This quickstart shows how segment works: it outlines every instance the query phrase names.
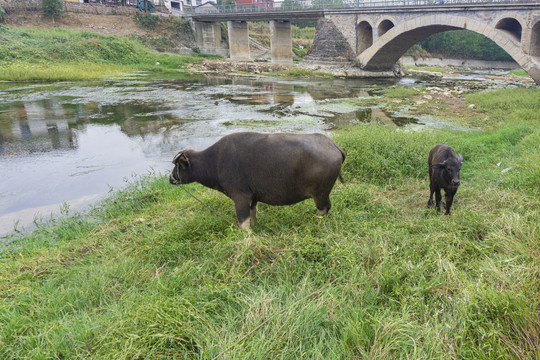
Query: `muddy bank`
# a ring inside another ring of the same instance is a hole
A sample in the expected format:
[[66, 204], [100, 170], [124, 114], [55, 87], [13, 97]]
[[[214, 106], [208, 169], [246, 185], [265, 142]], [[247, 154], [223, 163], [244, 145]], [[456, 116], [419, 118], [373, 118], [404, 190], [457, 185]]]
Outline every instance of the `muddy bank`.
[[205, 60], [198, 64], [193, 64], [188, 67], [191, 69], [201, 71], [211, 71], [227, 73], [234, 72], [258, 74], [282, 71], [290, 68], [290, 66], [278, 64], [273, 64], [265, 62], [241, 62], [226, 60]]
[[529, 76], [522, 76], [513, 74], [503, 71], [484, 73], [464, 72], [462, 68], [451, 67], [440, 67], [441, 71], [434, 71], [427, 69], [405, 69], [406, 75], [411, 77], [430, 78], [435, 81], [440, 85], [444, 87], [453, 86], [461, 86], [473, 89], [483, 89], [498, 84], [514, 84], [520, 86], [534, 86], [536, 82]]
[[206, 60], [202, 62], [203, 63], [191, 65], [189, 69], [201, 71], [211, 71], [228, 73], [229, 72], [246, 72], [254, 74], [260, 74], [277, 72], [290, 70], [293, 75], [295, 70], [307, 70], [312, 72], [315, 77], [317, 73], [323, 73], [331, 75], [335, 77], [352, 78], [369, 78], [396, 77], [396, 73], [391, 71], [387, 72], [370, 72], [364, 71], [350, 63], [320, 62], [305, 61], [298, 64], [289, 65], [275, 64], [267, 62], [250, 62], [246, 61], [240, 62], [228, 60]]
[[460, 59], [429, 58], [414, 58], [411, 56], [403, 56], [399, 61], [404, 65], [428, 66], [449, 67], [447, 66], [456, 67], [464, 67], [472, 69], [498, 69], [511, 70], [521, 68], [515, 61], [492, 61], [482, 60]]
[[298, 68], [313, 71], [319, 71], [332, 74], [334, 76], [338, 77], [361, 78], [397, 77], [403, 75], [399, 66], [396, 66], [393, 71], [379, 72], [372, 72], [363, 70], [351, 62], [317, 61], [306, 60], [296, 66]]

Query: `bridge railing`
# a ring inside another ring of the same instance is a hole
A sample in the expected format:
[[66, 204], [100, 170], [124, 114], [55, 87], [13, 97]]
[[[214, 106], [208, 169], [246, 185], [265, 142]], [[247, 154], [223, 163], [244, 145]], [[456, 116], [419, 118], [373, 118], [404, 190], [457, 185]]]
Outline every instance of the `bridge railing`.
[[184, 9], [187, 14], [204, 14], [227, 13], [254, 13], [284, 11], [299, 11], [329, 9], [393, 7], [400, 6], [426, 6], [460, 4], [480, 4], [493, 3], [495, 4], [538, 3], [538, 0], [380, 0], [376, 1], [372, 0], [298, 0], [273, 1], [258, 2], [243, 4], [231, 4], [215, 6], [207, 6], [190, 8]]

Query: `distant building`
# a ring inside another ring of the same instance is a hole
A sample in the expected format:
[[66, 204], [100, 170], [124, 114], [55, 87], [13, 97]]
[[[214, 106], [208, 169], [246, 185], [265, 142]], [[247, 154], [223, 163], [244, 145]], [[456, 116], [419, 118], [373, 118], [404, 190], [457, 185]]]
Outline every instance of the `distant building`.
[[216, 3], [212, 1], [208, 1], [200, 5], [197, 5], [193, 7], [193, 12], [198, 13], [213, 13], [218, 12], [217, 5]]
[[215, 9], [216, 4], [214, 1], [210, 0], [172, 0], [170, 1], [171, 9], [174, 12], [184, 12], [185, 9], [190, 8], [194, 8], [199, 7], [208, 3], [214, 4], [213, 5]]
[[237, 9], [260, 9], [258, 10], [267, 9], [273, 9], [274, 1], [272, 0], [235, 0], [235, 2]]

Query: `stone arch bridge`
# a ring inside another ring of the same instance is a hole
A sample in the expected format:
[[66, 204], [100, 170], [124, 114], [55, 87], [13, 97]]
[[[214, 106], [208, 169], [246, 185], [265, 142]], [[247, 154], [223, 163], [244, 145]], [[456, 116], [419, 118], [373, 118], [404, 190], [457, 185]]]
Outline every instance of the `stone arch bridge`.
[[540, 1], [532, 0], [495, 2], [454, 0], [425, 0], [393, 0], [379, 3], [365, 2], [345, 3], [341, 0], [330, 0], [333, 4], [326, 4], [326, 8], [319, 8], [299, 2], [294, 2], [296, 8], [286, 9], [285, 3], [261, 3], [249, 8], [238, 8], [216, 7], [204, 13], [193, 12], [187, 14], [192, 18], [198, 45], [203, 52], [227, 55], [227, 50], [221, 42], [221, 29], [219, 23], [227, 21], [228, 27], [228, 55], [234, 60], [250, 60], [248, 25], [246, 21], [266, 21], [270, 23], [272, 63], [292, 63], [291, 20], [318, 19], [315, 37], [309, 58], [322, 61], [346, 61], [353, 62], [366, 72], [390, 72], [399, 59], [411, 46], [433, 34], [450, 30], [467, 29], [489, 38], [507, 52], [536, 82], [540, 85]]

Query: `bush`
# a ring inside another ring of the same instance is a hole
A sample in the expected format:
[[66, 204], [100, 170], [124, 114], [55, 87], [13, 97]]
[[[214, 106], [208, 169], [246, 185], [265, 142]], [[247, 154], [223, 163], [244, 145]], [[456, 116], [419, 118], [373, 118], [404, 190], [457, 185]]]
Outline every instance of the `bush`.
[[3, 22], [5, 18], [5, 11], [0, 5], [0, 22]]
[[304, 58], [307, 53], [307, 49], [301, 49], [294, 47], [292, 49], [295, 55], [299, 57], [300, 58]]
[[141, 27], [145, 29], [154, 30], [156, 27], [159, 20], [159, 16], [153, 16], [149, 14], [144, 14], [144, 15], [138, 12], [137, 12], [135, 16], [136, 23]]
[[188, 35], [193, 35], [194, 33], [189, 19], [178, 19], [175, 24], [176, 30], [180, 36], [181, 35], [185, 34]]
[[56, 17], [60, 16], [63, 10], [63, 2], [60, 0], [42, 0], [41, 4], [41, 8], [44, 13], [48, 16], [52, 18], [54, 23], [54, 17]]

